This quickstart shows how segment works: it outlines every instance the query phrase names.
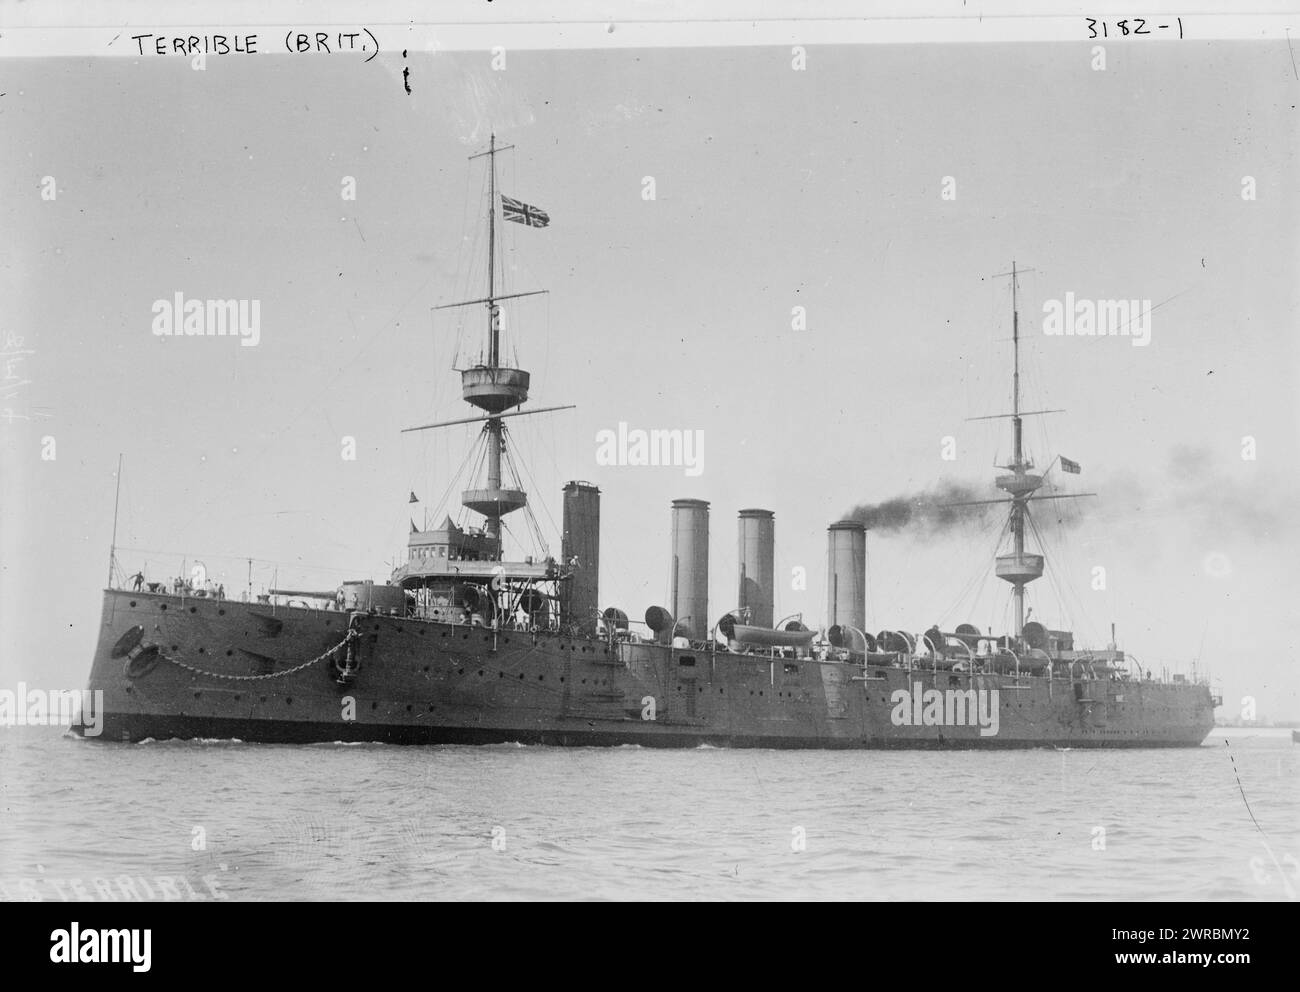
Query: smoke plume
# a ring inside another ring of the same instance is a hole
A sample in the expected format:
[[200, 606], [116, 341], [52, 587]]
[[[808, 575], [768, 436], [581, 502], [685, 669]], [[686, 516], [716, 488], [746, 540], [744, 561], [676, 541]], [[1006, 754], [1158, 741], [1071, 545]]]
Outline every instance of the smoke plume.
[[[1086, 521], [1101, 525], [1179, 519], [1198, 536], [1229, 533], [1263, 539], [1279, 536], [1293, 529], [1293, 516], [1284, 484], [1264, 484], [1233, 452], [1227, 455], [1202, 447], [1176, 446], [1169, 453], [1165, 466], [1143, 479], [1128, 471], [1078, 478], [1053, 471], [1037, 496], [1088, 491], [1098, 495], [1079, 499], [1033, 499], [1028, 507], [1035, 521], [1073, 528]], [[1006, 519], [1008, 504], [952, 505], [1005, 496], [991, 483], [973, 486], [945, 479], [931, 489], [856, 506], [845, 516], [879, 532], [936, 535], [963, 525], [994, 525]]]
[[998, 498], [998, 492], [990, 486], [977, 488], [953, 481], [943, 480], [931, 489], [878, 502], [858, 505], [845, 518], [864, 524], [869, 530], [889, 532], [912, 531], [924, 534], [938, 534], [965, 523], [984, 523], [996, 519], [1005, 513], [1006, 507], [985, 503], [974, 505], [957, 505]]

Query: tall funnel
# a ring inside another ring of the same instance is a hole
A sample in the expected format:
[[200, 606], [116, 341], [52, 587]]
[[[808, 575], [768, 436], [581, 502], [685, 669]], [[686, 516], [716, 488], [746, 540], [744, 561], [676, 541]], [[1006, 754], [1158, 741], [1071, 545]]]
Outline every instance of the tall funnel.
[[572, 577], [560, 583], [560, 610], [567, 621], [578, 625], [584, 632], [593, 633], [596, 625], [595, 613], [598, 607], [600, 492], [596, 486], [585, 482], [571, 481], [563, 489], [563, 524], [561, 573]]
[[769, 629], [773, 623], [774, 579], [774, 515], [772, 511], [761, 509], [744, 509], [739, 512], [738, 533], [739, 590], [738, 604], [741, 609], [750, 608], [750, 624]]
[[827, 626], [850, 625], [865, 632], [866, 626], [865, 593], [866, 569], [865, 526], [857, 521], [843, 520], [828, 526]]
[[708, 613], [708, 578], [709, 502], [697, 499], [679, 499], [672, 502], [672, 544], [671, 611], [677, 619], [677, 636], [684, 636], [687, 631], [697, 639], [707, 638], [710, 628]]

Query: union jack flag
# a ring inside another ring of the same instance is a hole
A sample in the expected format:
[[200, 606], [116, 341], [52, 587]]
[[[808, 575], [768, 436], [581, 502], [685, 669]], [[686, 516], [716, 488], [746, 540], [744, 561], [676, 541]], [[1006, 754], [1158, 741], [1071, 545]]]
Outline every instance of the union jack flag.
[[546, 227], [549, 223], [549, 215], [543, 210], [504, 195], [501, 195], [504, 220], [524, 224], [531, 227]]

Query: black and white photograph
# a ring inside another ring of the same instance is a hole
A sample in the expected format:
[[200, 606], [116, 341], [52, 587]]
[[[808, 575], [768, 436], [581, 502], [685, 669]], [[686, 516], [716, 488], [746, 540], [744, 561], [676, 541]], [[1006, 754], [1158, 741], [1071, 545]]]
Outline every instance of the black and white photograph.
[[[337, 902], [818, 902], [969, 903], [1287, 903], [1300, 892], [1300, 279], [1300, 85], [1295, 7], [966, 4], [511, 2], [169, 5], [20, 2], [0, 8], [0, 321], [0, 902], [78, 907], [34, 954], [53, 963], [119, 962], [148, 971], [148, 950], [89, 928], [90, 912], [149, 902], [184, 920], [194, 904]], [[1102, 916], [1092, 964], [1150, 974], [1164, 958], [1224, 973], [1251, 962], [1245, 930], [1172, 931], [1169, 917]], [[1232, 929], [1232, 906], [1176, 917]]]

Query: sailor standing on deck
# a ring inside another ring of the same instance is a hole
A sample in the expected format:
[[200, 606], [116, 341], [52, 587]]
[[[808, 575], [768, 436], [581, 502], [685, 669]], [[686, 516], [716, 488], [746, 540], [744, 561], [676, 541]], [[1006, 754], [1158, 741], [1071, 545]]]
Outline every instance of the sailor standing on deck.
[[140, 591], [144, 578], [143, 573], [139, 571], [132, 576], [131, 577], [134, 591]]

